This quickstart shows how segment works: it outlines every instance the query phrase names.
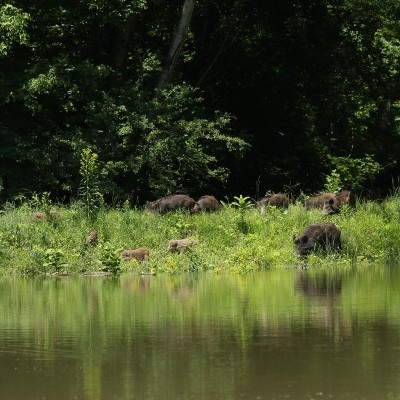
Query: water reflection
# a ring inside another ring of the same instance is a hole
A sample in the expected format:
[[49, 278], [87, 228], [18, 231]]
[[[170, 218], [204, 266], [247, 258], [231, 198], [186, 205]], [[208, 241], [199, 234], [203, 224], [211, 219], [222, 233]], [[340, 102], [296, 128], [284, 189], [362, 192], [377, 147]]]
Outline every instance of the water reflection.
[[308, 301], [308, 305], [312, 311], [309, 323], [313, 323], [320, 327], [327, 329], [332, 329], [338, 326], [345, 329], [340, 320], [340, 314], [336, 308], [341, 296], [343, 275], [336, 272], [322, 271], [316, 274], [306, 270], [302, 270], [296, 274], [295, 285], [295, 290], [302, 294]]
[[0, 278], [0, 399], [11, 399], [169, 399], [312, 399], [400, 399], [400, 307], [400, 276], [397, 268], [379, 267], [361, 271], [313, 270], [270, 271], [242, 276], [206, 273], [175, 276], [145, 276], [50, 278], [28, 279]]

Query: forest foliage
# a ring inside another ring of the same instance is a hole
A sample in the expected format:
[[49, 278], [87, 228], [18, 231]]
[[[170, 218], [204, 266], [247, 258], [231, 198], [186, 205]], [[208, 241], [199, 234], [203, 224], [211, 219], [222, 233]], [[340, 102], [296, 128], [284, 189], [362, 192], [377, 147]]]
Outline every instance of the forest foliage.
[[377, 195], [398, 186], [400, 141], [400, 3], [396, 0], [335, 0], [301, 1], [213, 0], [172, 2], [165, 0], [51, 0], [8, 0], [0, 6], [0, 193], [3, 201], [25, 191], [48, 192], [60, 200], [75, 198], [82, 191], [80, 170], [82, 153], [86, 148], [98, 157], [97, 186], [107, 200], [132, 198], [141, 203], [147, 199], [175, 192], [186, 192], [195, 197], [209, 192], [219, 196], [244, 193], [256, 198], [271, 190], [284, 190], [294, 194], [345, 187]]

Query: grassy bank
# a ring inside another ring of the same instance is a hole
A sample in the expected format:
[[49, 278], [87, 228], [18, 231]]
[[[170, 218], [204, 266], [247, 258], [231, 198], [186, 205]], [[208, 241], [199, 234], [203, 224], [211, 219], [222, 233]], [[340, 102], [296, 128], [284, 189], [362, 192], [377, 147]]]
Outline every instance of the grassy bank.
[[[37, 210], [27, 204], [17, 207], [7, 205], [0, 216], [0, 274], [13, 274], [79, 273], [93, 271], [130, 271], [144, 272], [152, 269], [156, 272], [177, 273], [185, 271], [203, 270], [244, 272], [274, 268], [284, 268], [299, 265], [299, 260], [294, 256], [292, 236], [300, 233], [307, 224], [329, 220], [341, 228], [343, 249], [339, 255], [310, 255], [306, 264], [311, 267], [333, 265], [346, 267], [355, 264], [396, 263], [400, 261], [400, 197], [394, 195], [381, 203], [359, 202], [355, 209], [344, 208], [340, 215], [323, 218], [318, 210], [306, 211], [299, 205], [291, 205], [286, 213], [271, 207], [262, 216], [253, 208], [240, 211], [226, 206], [220, 213], [190, 215], [183, 213], [173, 213], [166, 215], [152, 214], [142, 209], [122, 208], [100, 210], [95, 221], [88, 220], [83, 209], [77, 205], [58, 208], [56, 217], [36, 222], [31, 216]], [[150, 260], [142, 263], [121, 260], [120, 253], [122, 249], [134, 249], [138, 247], [150, 248]], [[167, 251], [169, 239], [190, 238], [199, 242], [192, 250], [182, 253], [171, 253]], [[94, 229], [99, 235], [99, 245], [90, 247], [84, 243], [85, 236]]]

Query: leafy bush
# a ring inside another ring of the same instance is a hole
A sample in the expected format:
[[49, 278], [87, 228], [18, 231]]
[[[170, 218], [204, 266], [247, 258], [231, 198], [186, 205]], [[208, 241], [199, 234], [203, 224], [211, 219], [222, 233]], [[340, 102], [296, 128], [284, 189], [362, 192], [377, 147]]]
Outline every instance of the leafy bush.
[[119, 273], [120, 269], [121, 259], [120, 255], [121, 249], [118, 249], [109, 243], [104, 243], [100, 249], [100, 261], [103, 267], [103, 271], [108, 272], [115, 274]]
[[14, 44], [26, 44], [28, 41], [28, 36], [26, 30], [28, 22], [30, 18], [28, 13], [24, 13], [19, 9], [10, 4], [6, 4], [0, 7], [0, 56], [7, 56]]
[[234, 196], [235, 201], [231, 202], [231, 206], [239, 210], [239, 213], [240, 217], [237, 225], [238, 225], [239, 230], [243, 233], [248, 233], [248, 232], [250, 228], [249, 224], [245, 221], [245, 211], [249, 209], [254, 207], [254, 205], [251, 200], [250, 197], [241, 195], [239, 196]]
[[37, 245], [34, 245], [31, 253], [34, 266], [37, 268], [37, 272], [48, 273], [61, 272], [63, 268], [67, 267], [68, 265], [64, 260], [64, 254], [63, 250], [56, 248], [48, 248], [46, 249]]
[[368, 179], [372, 179], [380, 170], [380, 164], [372, 159], [371, 155], [367, 155], [363, 158], [338, 157], [332, 156], [328, 157], [332, 165], [332, 170], [330, 174], [326, 176], [326, 182], [324, 186], [324, 189], [329, 192], [337, 192], [345, 188], [357, 191], [361, 190], [364, 184]]
[[225, 183], [230, 172], [224, 164], [223, 155], [227, 152], [240, 156], [248, 145], [245, 141], [229, 134], [229, 126], [231, 118], [228, 114], [216, 113], [213, 119], [205, 117], [202, 105], [203, 100], [196, 89], [186, 84], [172, 86], [165, 90], [149, 104], [150, 117], [142, 127], [145, 140], [140, 147], [140, 152], [137, 152], [141, 169], [146, 176], [152, 194], [158, 196], [173, 192], [191, 192], [195, 189], [200, 190], [211, 183]]
[[87, 218], [90, 219], [94, 219], [99, 209], [102, 197], [99, 186], [98, 175], [98, 155], [88, 148], [81, 151], [80, 167], [81, 183], [79, 190], [79, 195], [83, 204]]

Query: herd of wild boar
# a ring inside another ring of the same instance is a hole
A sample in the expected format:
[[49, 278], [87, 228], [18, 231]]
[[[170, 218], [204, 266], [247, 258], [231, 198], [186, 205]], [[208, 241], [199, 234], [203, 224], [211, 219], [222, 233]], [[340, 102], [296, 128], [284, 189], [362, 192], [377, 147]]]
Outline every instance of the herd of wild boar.
[[[301, 235], [293, 237], [294, 249], [295, 255], [302, 257], [307, 255], [314, 250], [331, 251], [339, 251], [341, 248], [341, 232], [333, 223], [326, 222], [312, 224], [306, 227]], [[217, 212], [220, 208], [220, 203], [214, 196], [210, 195], [203, 196], [196, 201], [188, 195], [180, 194], [174, 194], [146, 203], [145, 208], [151, 212], [163, 214], [173, 211], [177, 211], [182, 210], [190, 213], [209, 212]], [[319, 208], [323, 216], [339, 213], [342, 206], [345, 205], [354, 206], [355, 201], [351, 192], [346, 190], [336, 194], [332, 193], [326, 193], [311, 197], [303, 201], [303, 205], [306, 209]], [[277, 193], [266, 196], [257, 202], [257, 208], [261, 214], [265, 213], [266, 207], [275, 207], [283, 209], [288, 209], [290, 200], [287, 195], [281, 193]], [[149, 258], [149, 248], [138, 248], [130, 250], [124, 250], [121, 254], [122, 259], [128, 261], [134, 259], [138, 261], [147, 261]], [[191, 248], [197, 244], [197, 241], [188, 239], [174, 239], [169, 241], [168, 250], [172, 252], [176, 251], [181, 252]], [[96, 245], [98, 242], [98, 236], [96, 232], [90, 232], [86, 238], [85, 245]]]

